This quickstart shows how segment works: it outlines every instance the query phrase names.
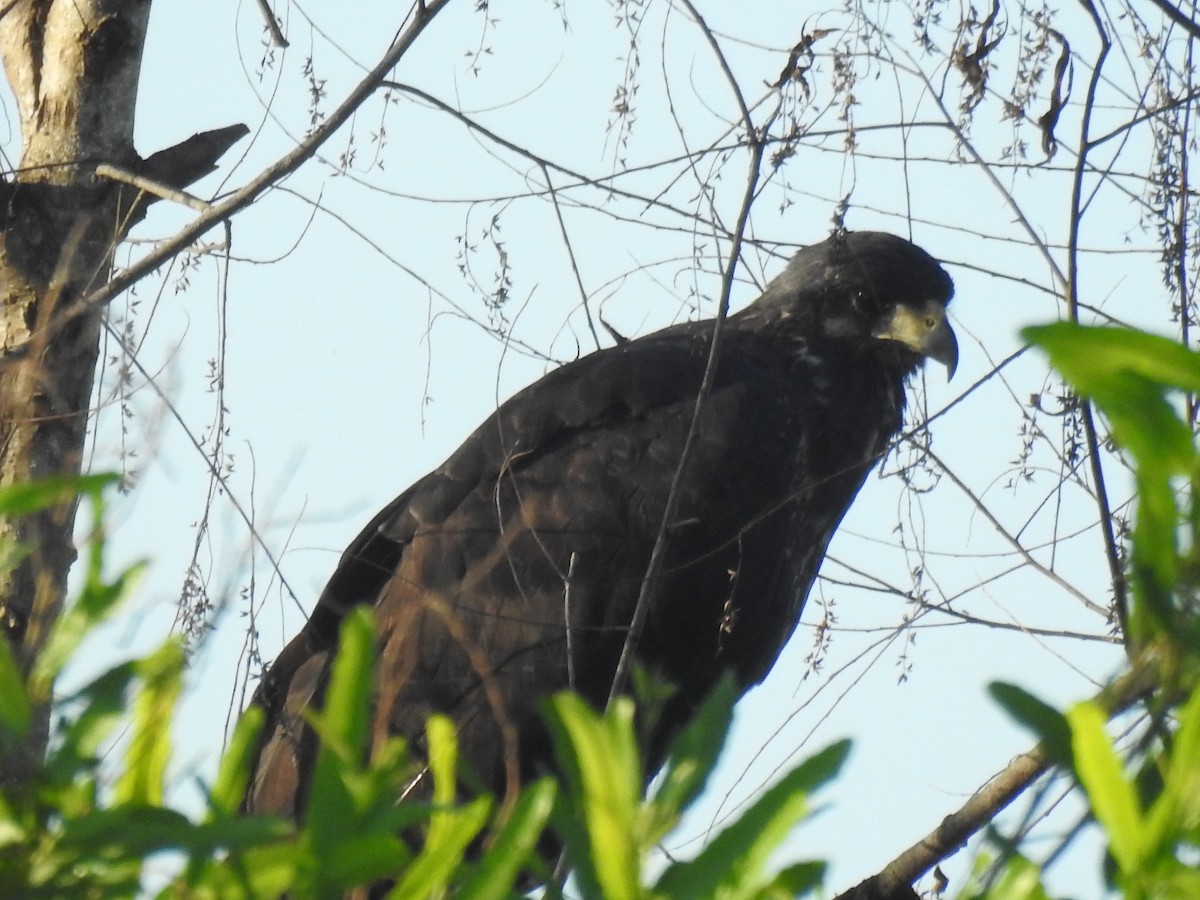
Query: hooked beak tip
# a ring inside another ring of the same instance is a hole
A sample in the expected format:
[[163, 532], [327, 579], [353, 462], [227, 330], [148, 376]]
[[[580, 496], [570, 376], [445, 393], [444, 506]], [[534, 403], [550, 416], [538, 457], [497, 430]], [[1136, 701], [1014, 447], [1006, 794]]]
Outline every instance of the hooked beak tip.
[[947, 370], [947, 381], [951, 381], [956, 371], [959, 357], [956, 335], [947, 322], [943, 321], [940, 327], [931, 334], [926, 350], [929, 357], [943, 364]]

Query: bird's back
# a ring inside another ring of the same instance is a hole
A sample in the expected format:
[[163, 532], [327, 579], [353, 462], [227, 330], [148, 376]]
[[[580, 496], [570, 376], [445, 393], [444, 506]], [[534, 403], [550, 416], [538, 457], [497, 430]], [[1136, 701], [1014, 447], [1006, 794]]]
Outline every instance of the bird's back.
[[[379, 639], [373, 735], [379, 742], [396, 733], [418, 742], [429, 713], [447, 713], [460, 727], [460, 754], [483, 787], [501, 790], [549, 761], [537, 703], [554, 690], [572, 687], [600, 706], [604, 704], [692, 419], [714, 329], [711, 322], [681, 326], [591, 355], [553, 372], [507, 402], [442, 465], [382, 511], [348, 548], [309, 622], [266, 675], [255, 700], [266, 709], [268, 724], [247, 808], [296, 815], [304, 804], [305, 776], [315, 748], [301, 711], [320, 700], [341, 616], [353, 604], [374, 604]], [[834, 528], [898, 423], [901, 383], [782, 326], [764, 329], [728, 319], [716, 378], [697, 425], [668, 550], [637, 659], [678, 688], [647, 751], [653, 760], [722, 671], [731, 669], [745, 686], [764, 676], [792, 630]]]

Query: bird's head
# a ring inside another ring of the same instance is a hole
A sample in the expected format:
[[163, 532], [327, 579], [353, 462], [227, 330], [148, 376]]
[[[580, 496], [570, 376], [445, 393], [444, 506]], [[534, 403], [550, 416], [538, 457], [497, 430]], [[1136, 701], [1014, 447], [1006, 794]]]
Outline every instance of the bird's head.
[[790, 320], [807, 332], [834, 339], [860, 342], [862, 347], [883, 355], [906, 375], [926, 357], [943, 363], [952, 377], [957, 364], [958, 352], [956, 337], [947, 319], [946, 307], [953, 294], [953, 281], [936, 260], [918, 246], [891, 233], [865, 232], [843, 232], [800, 251], [748, 311], [755, 315]]

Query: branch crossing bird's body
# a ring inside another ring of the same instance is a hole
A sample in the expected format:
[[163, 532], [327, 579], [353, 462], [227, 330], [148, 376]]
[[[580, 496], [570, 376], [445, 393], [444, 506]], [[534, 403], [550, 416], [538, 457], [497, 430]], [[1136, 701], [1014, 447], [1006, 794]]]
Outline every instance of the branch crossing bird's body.
[[[356, 603], [375, 606], [378, 650], [373, 719], [375, 740], [397, 734], [417, 740], [430, 713], [447, 713], [459, 726], [461, 756], [483, 786], [501, 790], [549, 762], [537, 703], [554, 691], [572, 686], [599, 707], [606, 699], [663, 516], [709, 355], [714, 322], [685, 323], [590, 355], [550, 373], [506, 402], [441, 466], [385, 507], [349, 547], [303, 631], [284, 649], [255, 694], [268, 719], [245, 808], [299, 816], [316, 747], [302, 710], [320, 702], [342, 615]], [[944, 313], [952, 282], [933, 258], [905, 240], [882, 233], [848, 232], [801, 251], [755, 303], [725, 321], [712, 391], [704, 403], [667, 538], [665, 564], [649, 595], [651, 604], [636, 659], [676, 687], [644, 748], [652, 762], [722, 673], [731, 670], [743, 689], [763, 679], [793, 631], [830, 539], [865, 478], [902, 425], [905, 380], [928, 355], [953, 369], [958, 351]]]

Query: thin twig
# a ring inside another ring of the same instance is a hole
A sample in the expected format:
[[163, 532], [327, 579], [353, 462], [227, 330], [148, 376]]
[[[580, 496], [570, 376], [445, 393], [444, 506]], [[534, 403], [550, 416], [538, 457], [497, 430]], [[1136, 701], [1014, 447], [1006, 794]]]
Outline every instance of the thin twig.
[[1194, 38], [1200, 38], [1200, 24], [1189, 18], [1178, 8], [1167, 0], [1149, 0], [1152, 4], [1166, 15], [1169, 19], [1182, 27]]
[[[1107, 31], [1092, 0], [1080, 0], [1092, 19], [1101, 43], [1093, 68], [1081, 114], [1079, 149], [1072, 186], [1068, 244], [1068, 267], [1066, 284], [1068, 311], [1071, 321], [1079, 322], [1078, 278], [1078, 243], [1082, 214], [1081, 209], [1084, 175], [1090, 148], [1089, 137], [1091, 117], [1104, 63], [1111, 46]], [[1108, 497], [1101, 453], [1092, 404], [1085, 398], [1080, 397], [1080, 409], [1098, 506], [1098, 523], [1102, 534], [1113, 594], [1113, 605], [1122, 635], [1128, 637], [1127, 618], [1127, 592], [1124, 572], [1112, 522], [1112, 510]]]
[[568, 689], [576, 690], [576, 680], [573, 641], [572, 635], [573, 631], [571, 603], [571, 593], [574, 582], [578, 557], [578, 552], [572, 552], [569, 561], [568, 570], [564, 583], [563, 597], [568, 681]]
[[580, 273], [572, 242], [562, 214], [557, 192], [552, 182], [548, 165], [542, 164], [540, 166], [548, 191], [568, 256], [571, 268], [580, 296], [588, 327], [591, 334], [597, 350], [602, 347], [597, 333], [590, 306], [589, 298]]
[[409, 50], [426, 28], [452, 0], [432, 0], [418, 8], [411, 23], [385, 53], [379, 62], [355, 87], [337, 109], [313, 131], [312, 135], [221, 203], [215, 205], [143, 258], [115, 275], [106, 284], [77, 301], [56, 323], [57, 327], [104, 304], [172, 258], [211, 228], [230, 219], [312, 158], [328, 139], [345, 124]]
[[133, 348], [129, 346], [125, 339], [109, 322], [103, 325], [112, 338], [129, 358], [130, 363], [143, 377], [147, 385], [153, 390], [180, 427], [208, 469], [211, 477], [220, 485], [230, 503], [247, 528], [254, 541], [262, 549], [285, 591], [300, 612], [308, 615], [283, 573], [280, 562], [255, 524], [254, 516], [247, 512], [223, 474], [190, 429], [179, 410], [154, 377], [142, 364]]
[[95, 176], [132, 185], [140, 190], [166, 200], [184, 205], [201, 212], [210, 211], [212, 205], [186, 192], [114, 165], [106, 163], [101, 163], [95, 167]]
[[280, 25], [269, 4], [268, 0], [256, 0], [258, 6], [263, 16], [264, 21], [273, 42], [278, 46], [282, 48], [289, 48], [289, 43], [283, 35]]
[[[688, 430], [672, 480], [659, 529], [641, 585], [626, 639], [614, 673], [608, 700], [609, 705], [623, 692], [652, 602], [653, 593], [664, 563], [669, 534], [681, 501], [682, 487], [706, 402], [713, 388], [730, 298], [750, 213], [754, 203], [766, 146], [763, 136], [768, 134], [777, 113], [772, 113], [759, 130], [748, 117], [744, 122], [751, 149], [751, 156], [747, 181], [732, 238], [728, 261], [722, 281], [721, 293], [707, 360]], [[733, 83], [741, 108], [745, 110], [737, 85]], [[732, 74], [725, 67], [726, 74], [732, 80]]]
[[979, 511], [1004, 539], [1008, 541], [1027, 563], [1031, 567], [1068, 592], [1090, 610], [1100, 615], [1107, 616], [1107, 610], [1093, 601], [1055, 571], [1048, 568], [1033, 557], [1031, 553], [1011, 534], [972, 490], [929, 448], [924, 449], [928, 456], [959, 489], [963, 491]]

